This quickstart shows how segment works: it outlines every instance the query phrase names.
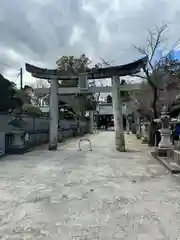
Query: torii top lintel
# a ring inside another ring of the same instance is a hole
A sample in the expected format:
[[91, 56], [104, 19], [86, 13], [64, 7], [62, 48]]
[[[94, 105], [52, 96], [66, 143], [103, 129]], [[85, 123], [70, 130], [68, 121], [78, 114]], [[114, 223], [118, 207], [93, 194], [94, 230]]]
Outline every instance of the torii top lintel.
[[[145, 57], [141, 59], [126, 65], [117, 66], [102, 68], [94, 68], [86, 70], [87, 71], [83, 74], [87, 74], [89, 80], [90, 79], [95, 79], [110, 78], [114, 76], [125, 76], [135, 74], [139, 72], [140, 72], [140, 70], [146, 66], [148, 58], [146, 57]], [[54, 69], [54, 70], [42, 68], [37, 67], [26, 63], [25, 66], [27, 71], [32, 74], [33, 77], [43, 79], [50, 79], [69, 80], [71, 79], [78, 80], [79, 76], [77, 76], [81, 73], [77, 74], [72, 70], [64, 71], [66, 70], [60, 70]]]

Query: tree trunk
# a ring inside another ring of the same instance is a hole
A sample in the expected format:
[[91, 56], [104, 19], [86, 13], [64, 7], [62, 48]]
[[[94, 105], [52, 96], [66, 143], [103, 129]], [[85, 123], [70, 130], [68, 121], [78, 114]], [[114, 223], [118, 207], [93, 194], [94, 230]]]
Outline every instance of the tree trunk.
[[158, 93], [158, 89], [156, 85], [156, 84], [153, 79], [152, 80], [148, 70], [144, 68], [144, 71], [146, 75], [148, 82], [151, 87], [153, 91], [153, 100], [152, 104], [153, 112], [153, 117], [154, 118], [152, 119], [151, 119], [148, 131], [148, 145], [150, 146], [154, 146], [155, 144], [155, 134], [157, 127], [155, 123], [154, 124], [153, 119], [157, 119], [156, 118], [158, 117], [157, 108]]
[[157, 107], [158, 93], [158, 89], [154, 87], [153, 88], [153, 101], [152, 105], [153, 111], [153, 118], [151, 120], [148, 131], [148, 145], [151, 146], [155, 146], [155, 142], [156, 142], [155, 138], [155, 134], [157, 129], [157, 124], [154, 123], [156, 122], [153, 122], [153, 119], [158, 119], [156, 118], [158, 118]]
[[155, 131], [154, 126], [152, 121], [151, 121], [148, 128], [148, 146], [150, 146], [151, 147], [155, 145], [155, 137], [154, 139], [155, 134], [154, 136]]
[[152, 105], [153, 109], [153, 113], [155, 120], [158, 116], [157, 111], [157, 106], [158, 92], [157, 88], [153, 88], [153, 101]]

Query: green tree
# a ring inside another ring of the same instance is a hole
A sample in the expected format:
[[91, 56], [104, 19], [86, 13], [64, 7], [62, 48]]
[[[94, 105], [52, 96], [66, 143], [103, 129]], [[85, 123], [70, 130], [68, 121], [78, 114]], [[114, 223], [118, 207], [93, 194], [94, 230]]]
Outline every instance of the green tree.
[[[78, 76], [79, 73], [83, 73], [84, 72], [88, 69], [91, 68], [92, 64], [91, 60], [84, 54], [82, 54], [78, 57], [72, 56], [64, 56], [60, 58], [56, 61], [58, 71], [65, 71], [67, 75], [72, 76], [70, 75]], [[63, 80], [61, 83], [61, 84], [63, 87], [66, 86], [76, 87], [78, 84], [78, 80]]]
[[17, 107], [17, 106], [21, 106], [22, 104], [21, 100], [17, 98], [15, 98], [16, 90], [17, 92], [15, 83], [10, 81], [7, 79], [1, 74], [0, 75], [0, 99], [1, 97], [0, 106], [0, 111], [2, 112], [7, 111], [11, 111]]
[[[92, 68], [99, 68], [101, 65], [98, 63], [93, 66], [91, 61], [85, 54], [81, 54], [79, 57], [71, 56], [64, 56], [60, 58], [56, 61], [57, 67], [57, 69], [66, 75], [78, 77], [80, 73], [83, 73]], [[89, 99], [84, 95], [79, 94], [77, 95], [76, 95], [74, 103], [72, 107], [73, 109], [76, 113], [77, 117], [83, 118], [86, 109], [91, 109], [95, 108], [94, 103], [94, 102]], [[77, 87], [78, 85], [78, 80], [74, 80], [70, 79], [71, 80], [62, 80], [60, 84], [60, 87]]]
[[32, 89], [33, 88], [27, 85], [26, 84], [22, 90], [20, 89], [16, 91], [15, 96], [17, 98], [21, 99], [22, 103], [25, 104], [31, 104], [31, 97], [29, 93]]
[[39, 107], [31, 105], [32, 104], [24, 104], [22, 108], [22, 113], [32, 117], [38, 117], [42, 116], [42, 113]]

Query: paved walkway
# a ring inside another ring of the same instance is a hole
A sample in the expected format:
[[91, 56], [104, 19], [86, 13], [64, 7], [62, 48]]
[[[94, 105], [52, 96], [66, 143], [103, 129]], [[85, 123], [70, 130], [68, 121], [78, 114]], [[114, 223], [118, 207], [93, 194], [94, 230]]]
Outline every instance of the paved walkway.
[[116, 239], [141, 240], [170, 240], [180, 239], [180, 181], [178, 176], [172, 176], [158, 163], [147, 155], [148, 150], [146, 146], [141, 146], [134, 136], [127, 136], [128, 147], [130, 151], [126, 153], [117, 153], [114, 148], [114, 139], [113, 132], [102, 132], [96, 135], [91, 136], [93, 151], [88, 153], [85, 149], [83, 152], [76, 152], [76, 142], [73, 140], [62, 146], [60, 151], [54, 152], [39, 150], [20, 156], [12, 156], [1, 160], [0, 165], [0, 239], [51, 240], [68, 240], [72, 239], [79, 240], [95, 240], [99, 239], [106, 240]]

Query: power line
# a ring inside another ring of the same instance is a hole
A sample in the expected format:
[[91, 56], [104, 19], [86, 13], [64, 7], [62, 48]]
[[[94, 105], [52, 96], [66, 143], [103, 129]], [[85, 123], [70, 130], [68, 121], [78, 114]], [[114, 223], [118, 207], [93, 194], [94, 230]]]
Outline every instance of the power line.
[[2, 64], [6, 66], [14, 69], [18, 69], [19, 72], [17, 73], [15, 83], [17, 80], [19, 76], [20, 78], [20, 88], [22, 91], [23, 87], [23, 69], [21, 68], [19, 69], [14, 67], [10, 65], [0, 61], [0, 64]]
[[20, 78], [20, 88], [22, 91], [23, 87], [23, 71], [21, 67], [19, 71], [16, 75], [17, 76], [13, 76], [17, 78], [13, 81], [16, 82], [17, 82], [17, 79]]
[[12, 80], [17, 83], [17, 80], [20, 74], [21, 73], [17, 73], [16, 75], [10, 77], [12, 77], [16, 79]]
[[8, 67], [15, 69], [19, 69], [17, 67], [13, 67], [13, 66], [0, 61], [0, 65], [1, 64]]
[[[18, 68], [19, 72], [17, 75], [17, 78], [20, 77], [20, 88], [22, 91], [23, 87], [23, 70], [21, 67], [19, 70]], [[2, 64], [8, 67], [15, 69], [18, 69], [16, 68], [10, 65], [0, 61], [0, 64]]]
[[13, 68], [12, 66], [0, 61], [0, 64], [2, 64], [8, 67]]

